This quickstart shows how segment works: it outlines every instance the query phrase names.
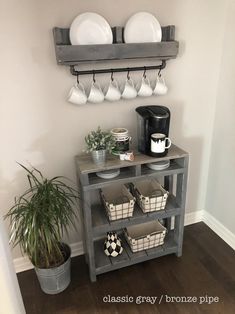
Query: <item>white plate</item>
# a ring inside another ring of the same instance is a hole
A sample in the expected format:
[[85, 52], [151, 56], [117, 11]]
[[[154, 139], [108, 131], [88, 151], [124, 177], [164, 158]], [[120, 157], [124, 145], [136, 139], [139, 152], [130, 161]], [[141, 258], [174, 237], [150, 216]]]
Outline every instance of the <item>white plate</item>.
[[96, 175], [101, 178], [106, 179], [111, 179], [117, 177], [120, 173], [120, 169], [116, 169], [118, 170], [109, 170], [100, 172], [96, 172]]
[[70, 28], [70, 40], [72, 45], [80, 45], [101, 44], [112, 44], [113, 40], [113, 36], [111, 28], [107, 21], [101, 16], [95, 13], [87, 12], [77, 16], [73, 21]]
[[133, 43], [154, 42], [160, 42], [162, 38], [162, 32], [160, 24], [156, 18], [152, 14], [145, 12], [139, 12], [130, 17], [125, 26], [124, 33], [124, 39], [126, 43]]
[[162, 170], [167, 169], [170, 165], [170, 161], [165, 161], [161, 162], [151, 163], [147, 164], [147, 167], [153, 170]]

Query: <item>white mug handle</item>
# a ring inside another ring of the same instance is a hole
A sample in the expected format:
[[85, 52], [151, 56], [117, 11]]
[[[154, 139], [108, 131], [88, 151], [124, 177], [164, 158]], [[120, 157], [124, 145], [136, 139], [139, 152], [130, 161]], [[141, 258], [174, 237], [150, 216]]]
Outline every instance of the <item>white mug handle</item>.
[[132, 79], [130, 77], [128, 80], [127, 78], [127, 83], [128, 81], [130, 85], [134, 88], [134, 84]]
[[161, 77], [161, 80], [164, 85], [165, 85], [165, 81], [164, 77]]
[[83, 84], [81, 83], [75, 85], [79, 88], [79, 86], [80, 86], [83, 93], [85, 94], [85, 89]]
[[170, 148], [170, 147], [172, 143], [170, 139], [171, 138], [166, 137], [165, 140], [169, 142], [168, 146], [165, 146], [166, 149]]
[[93, 82], [93, 86], [98, 89], [101, 93], [103, 93], [101, 87], [99, 83], [95, 82]]
[[145, 81], [147, 85], [150, 86], [150, 82], [149, 78], [146, 77], [142, 79], [144, 79], [144, 83]]
[[112, 85], [117, 89], [118, 89], [118, 85], [117, 81], [113, 79], [111, 82]]

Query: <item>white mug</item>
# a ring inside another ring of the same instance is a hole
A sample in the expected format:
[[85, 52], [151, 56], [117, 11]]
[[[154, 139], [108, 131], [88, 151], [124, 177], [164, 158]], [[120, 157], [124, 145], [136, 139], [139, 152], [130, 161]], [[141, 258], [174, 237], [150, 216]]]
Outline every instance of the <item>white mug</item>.
[[119, 89], [117, 81], [113, 79], [113, 81], [111, 78], [111, 80], [108, 87], [104, 90], [104, 94], [105, 96], [104, 98], [109, 101], [118, 101], [121, 97], [121, 93]]
[[136, 98], [137, 94], [137, 92], [134, 86], [134, 84], [131, 78], [130, 78], [126, 79], [126, 80], [122, 94], [122, 98], [127, 99], [131, 99]]
[[144, 97], [148, 97], [152, 95], [153, 92], [151, 87], [149, 79], [145, 77], [142, 77], [142, 79], [140, 83], [139, 84], [138, 83], [136, 87], [138, 91], [138, 96]]
[[153, 94], [158, 95], [165, 95], [167, 93], [168, 89], [168, 87], [166, 86], [164, 78], [162, 76], [158, 76], [156, 82], [155, 86], [153, 90]]
[[[162, 133], [153, 133], [151, 136], [151, 152], [156, 153], [164, 153], [165, 151], [165, 149], [167, 149], [171, 146], [171, 142], [170, 138], [166, 137], [166, 135]], [[166, 145], [166, 141], [168, 141], [168, 145]]]
[[68, 95], [67, 100], [71, 103], [78, 105], [83, 105], [87, 102], [87, 98], [84, 87], [81, 83], [76, 83], [70, 90]]
[[93, 81], [91, 85], [90, 92], [89, 91], [88, 101], [92, 103], [100, 103], [104, 101], [104, 95], [99, 84], [98, 83]]

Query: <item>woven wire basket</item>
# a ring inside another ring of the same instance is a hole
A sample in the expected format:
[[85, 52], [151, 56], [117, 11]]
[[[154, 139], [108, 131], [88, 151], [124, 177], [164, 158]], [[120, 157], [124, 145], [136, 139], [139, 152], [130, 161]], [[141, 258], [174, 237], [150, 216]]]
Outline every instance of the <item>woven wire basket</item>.
[[120, 185], [122, 186], [117, 186], [105, 188], [100, 191], [100, 193], [101, 199], [105, 207], [107, 215], [110, 221], [132, 217], [134, 208], [135, 200], [133, 196], [129, 191], [125, 185]]
[[164, 244], [164, 241], [166, 233], [166, 228], [157, 221], [152, 221], [150, 222], [144, 223], [140, 225], [136, 225], [128, 227], [124, 230], [125, 237], [132, 251], [132, 252], [136, 252], [145, 250], [159, 246]]
[[165, 208], [169, 192], [164, 189], [158, 181], [154, 179], [149, 179], [151, 180], [146, 180], [140, 181], [134, 184], [133, 185], [133, 192], [136, 198], [138, 204], [141, 208], [144, 213], [162, 210]]

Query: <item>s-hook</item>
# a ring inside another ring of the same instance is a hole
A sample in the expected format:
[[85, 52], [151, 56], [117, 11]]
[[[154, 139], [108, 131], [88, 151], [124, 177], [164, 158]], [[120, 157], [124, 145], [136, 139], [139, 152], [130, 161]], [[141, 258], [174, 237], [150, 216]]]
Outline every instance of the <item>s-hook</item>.
[[130, 70], [131, 69], [127, 68], [127, 79], [130, 80]]
[[77, 74], [77, 84], [79, 85], [80, 84], [79, 81], [79, 74]]
[[111, 69], [111, 79], [112, 83], [114, 80], [113, 73], [113, 69]]
[[93, 69], [93, 83], [96, 83], [95, 75], [95, 71]]
[[163, 59], [162, 64], [159, 69], [158, 73], [158, 77], [161, 77], [161, 73], [162, 69], [164, 69], [166, 65], [166, 61], [164, 60]]
[[147, 69], [146, 71], [146, 66], [144, 66], [143, 78], [145, 79], [146, 77], [146, 73]]
[[161, 73], [162, 69], [161, 67], [158, 72], [158, 77], [161, 77]]

